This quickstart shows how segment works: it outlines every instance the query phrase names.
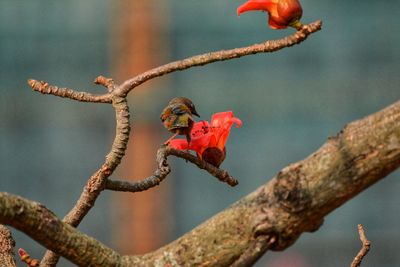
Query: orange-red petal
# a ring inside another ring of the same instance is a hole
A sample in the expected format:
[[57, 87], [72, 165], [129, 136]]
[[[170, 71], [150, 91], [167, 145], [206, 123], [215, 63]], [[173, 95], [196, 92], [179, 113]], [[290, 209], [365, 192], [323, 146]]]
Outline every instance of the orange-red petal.
[[237, 14], [239, 17], [241, 13], [249, 11], [262, 10], [262, 11], [271, 12], [271, 9], [273, 9], [275, 5], [276, 7], [277, 0], [249, 0], [237, 8]]
[[188, 143], [186, 139], [175, 139], [171, 140], [168, 144], [168, 146], [169, 146], [175, 149], [182, 150], [187, 150], [188, 148]]
[[276, 29], [283, 29], [287, 27], [292, 23], [301, 19], [302, 13], [302, 8], [298, 0], [249, 0], [238, 8], [237, 11], [238, 15], [244, 12], [256, 10], [262, 10], [268, 12], [269, 16], [268, 23], [271, 28]]

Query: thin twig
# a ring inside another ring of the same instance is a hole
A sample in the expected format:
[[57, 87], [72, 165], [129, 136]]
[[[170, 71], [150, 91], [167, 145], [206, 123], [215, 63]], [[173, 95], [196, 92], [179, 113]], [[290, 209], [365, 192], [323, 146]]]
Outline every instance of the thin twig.
[[177, 71], [185, 70], [186, 69], [197, 66], [201, 66], [218, 61], [223, 61], [242, 57], [259, 53], [265, 53], [272, 52], [298, 44], [305, 40], [311, 34], [321, 29], [322, 22], [319, 20], [312, 23], [305, 25], [299, 30], [290, 36], [275, 40], [270, 40], [262, 43], [249, 46], [227, 50], [222, 50], [198, 55], [163, 65], [147, 71], [132, 78], [124, 82], [120, 87], [116, 93], [121, 96], [126, 96], [131, 90], [145, 82], [154, 78]]
[[362, 242], [362, 247], [361, 249], [354, 259], [351, 265], [351, 267], [358, 267], [360, 266], [363, 259], [370, 249], [370, 245], [371, 245], [370, 241], [366, 238], [364, 230], [362, 225], [360, 224], [358, 224], [358, 230], [361, 242]]
[[124, 97], [134, 88], [154, 78], [162, 76], [176, 71], [180, 71], [197, 66], [201, 66], [215, 62], [229, 60], [259, 53], [269, 53], [298, 44], [305, 40], [311, 34], [320, 30], [322, 26], [322, 22], [318, 20], [312, 23], [304, 25], [296, 32], [290, 36], [275, 40], [269, 40], [262, 43], [252, 45], [244, 47], [217, 51], [198, 55], [166, 64], [149, 70], [123, 82], [119, 87], [113, 86], [111, 88], [107, 82], [94, 80], [96, 83], [104, 85], [108, 89], [109, 93], [100, 95], [95, 95], [85, 92], [79, 92], [72, 89], [53, 86], [44, 81], [39, 81], [29, 78], [28, 83], [34, 90], [44, 94], [51, 94], [57, 96], [79, 101], [86, 102], [111, 103], [112, 94]]
[[95, 84], [101, 85], [107, 88], [110, 93], [114, 90], [116, 86], [115, 85], [114, 80], [112, 78], [108, 78], [103, 76], [98, 76], [94, 81]]
[[189, 153], [182, 150], [178, 150], [168, 147], [167, 150], [167, 155], [173, 155], [177, 157], [182, 158], [196, 165], [201, 169], [204, 169], [219, 180], [226, 183], [232, 187], [238, 185], [239, 181], [234, 178], [225, 170], [220, 169], [208, 163]]
[[153, 175], [140, 181], [134, 182], [123, 181], [113, 180], [108, 179], [106, 185], [106, 189], [115, 191], [130, 192], [138, 192], [147, 190], [160, 184], [166, 177], [170, 172], [170, 168], [167, 162], [167, 158], [170, 154], [184, 159], [198, 166], [199, 168], [204, 169], [219, 180], [228, 184], [232, 186], [236, 186], [239, 182], [231, 176], [230, 176], [228, 172], [220, 169], [196, 157], [189, 153], [180, 150], [176, 150], [166, 146], [162, 146], [157, 152], [157, 160], [158, 166], [156, 170]]
[[52, 95], [79, 101], [84, 102], [108, 103], [112, 103], [111, 94], [95, 95], [85, 92], [79, 92], [72, 89], [67, 88], [63, 88], [51, 85], [44, 81], [38, 81], [30, 78], [27, 82], [33, 90], [39, 92], [43, 94], [50, 94]]
[[115, 191], [130, 192], [139, 192], [147, 190], [160, 184], [166, 177], [171, 171], [169, 166], [167, 162], [167, 158], [166, 149], [163, 147], [157, 151], [157, 168], [153, 175], [140, 181], [134, 182], [112, 180], [108, 179], [106, 183], [106, 189]]

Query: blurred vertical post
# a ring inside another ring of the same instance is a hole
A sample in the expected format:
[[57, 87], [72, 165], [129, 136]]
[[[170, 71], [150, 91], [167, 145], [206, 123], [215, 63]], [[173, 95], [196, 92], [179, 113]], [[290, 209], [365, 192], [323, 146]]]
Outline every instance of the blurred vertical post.
[[[165, 1], [143, 0], [119, 0], [113, 2], [113, 23], [111, 39], [113, 43], [111, 59], [113, 63], [113, 76], [116, 81], [120, 82], [144, 71], [164, 63], [168, 49], [168, 43], [165, 39], [164, 27], [166, 23], [166, 11], [167, 5]], [[167, 182], [149, 191], [134, 194], [130, 193], [115, 193], [113, 197], [114, 221], [114, 242], [121, 253], [127, 254], [148, 252], [165, 243], [170, 229], [170, 217], [168, 195], [169, 188]], [[157, 79], [134, 90], [129, 97], [133, 127], [126, 157], [124, 159], [117, 175], [122, 179], [137, 180], [150, 176], [155, 171], [155, 158], [157, 149], [162, 142], [160, 130], [157, 126], [162, 105], [166, 100], [164, 90], [160, 91], [165, 83], [166, 79]]]

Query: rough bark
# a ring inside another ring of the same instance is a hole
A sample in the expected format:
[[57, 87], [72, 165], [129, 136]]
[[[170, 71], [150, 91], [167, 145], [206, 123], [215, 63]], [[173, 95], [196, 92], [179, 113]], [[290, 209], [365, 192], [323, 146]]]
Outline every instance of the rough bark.
[[283, 169], [269, 182], [175, 241], [151, 253], [135, 256], [122, 256], [93, 239], [81, 233], [76, 229], [62, 222], [41, 205], [6, 193], [0, 193], [0, 223], [8, 224], [26, 233], [44, 246], [65, 257], [80, 266], [250, 266], [267, 250], [282, 250], [293, 244], [303, 232], [311, 232], [318, 229], [326, 215], [400, 166], [400, 101], [366, 118], [349, 124], [335, 136], [328, 139], [322, 147], [305, 159]]
[[1, 266], [6, 267], [16, 267], [16, 264], [14, 256], [14, 249], [15, 243], [14, 239], [13, 239], [10, 231], [4, 226], [0, 224], [0, 262]]

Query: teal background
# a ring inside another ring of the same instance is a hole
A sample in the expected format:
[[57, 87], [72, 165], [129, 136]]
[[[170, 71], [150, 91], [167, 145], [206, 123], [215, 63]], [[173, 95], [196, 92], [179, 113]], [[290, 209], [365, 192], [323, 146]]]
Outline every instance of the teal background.
[[[272, 178], [284, 166], [304, 158], [321, 146], [329, 136], [335, 135], [346, 123], [372, 113], [400, 99], [400, 37], [398, 33], [400, 1], [320, 1], [302, 0], [304, 23], [323, 19], [323, 29], [300, 45], [271, 54], [257, 55], [177, 72], [159, 80], [169, 82], [158, 87], [169, 92], [169, 96], [184, 95], [192, 99], [203, 119], [209, 119], [214, 112], [232, 110], [243, 122], [243, 128], [233, 129], [227, 146], [228, 156], [222, 166], [240, 180], [240, 185], [233, 189], [217, 181], [206, 173], [180, 160], [173, 160], [173, 174], [167, 181], [173, 185], [172, 210], [174, 220], [171, 241]], [[67, 212], [78, 197], [87, 178], [102, 162], [112, 141], [114, 128], [113, 111], [108, 105], [80, 103], [32, 92], [26, 84], [28, 78], [42, 79], [54, 84], [102, 94], [103, 88], [91, 85], [91, 81], [100, 74], [111, 76], [111, 24], [114, 16], [113, 1], [41, 1], [0, 0], [0, 167], [2, 171], [0, 190], [17, 194], [43, 203], [61, 217]], [[256, 266], [326, 266], [348, 266], [360, 247], [356, 226], [362, 223], [373, 246], [362, 266], [394, 267], [399, 265], [400, 232], [398, 231], [400, 191], [399, 171], [398, 170], [328, 216], [318, 233], [304, 234], [287, 252], [267, 253]], [[237, 19], [236, 8], [244, 1], [172, 0], [168, 2], [168, 10], [158, 10], [169, 15], [168, 24], [163, 27], [169, 39], [168, 52], [170, 61], [206, 52], [243, 46], [285, 36], [292, 33], [292, 29], [275, 31], [266, 27], [266, 14], [260, 12], [246, 13]], [[116, 193], [104, 192], [79, 229], [112, 247], [112, 208], [111, 195]], [[149, 121], [166, 139], [168, 135], [161, 127], [158, 116], [163, 106], [149, 109], [150, 103], [135, 103], [134, 119]], [[18, 247], [23, 247], [36, 256], [44, 250], [24, 235], [14, 231]], [[155, 92], [149, 102], [163, 103], [169, 101], [164, 94], [158, 99]], [[60, 266], [71, 266], [64, 260]]]

